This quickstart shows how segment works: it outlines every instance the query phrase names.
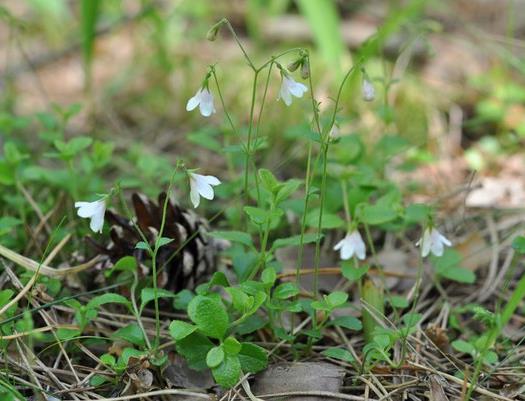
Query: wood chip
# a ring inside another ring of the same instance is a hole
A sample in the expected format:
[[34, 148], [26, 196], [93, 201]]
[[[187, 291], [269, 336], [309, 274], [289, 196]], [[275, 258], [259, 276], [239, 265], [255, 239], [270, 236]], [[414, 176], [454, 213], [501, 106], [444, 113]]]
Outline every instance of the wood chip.
[[[342, 385], [345, 374], [345, 370], [335, 365], [322, 362], [313, 362], [311, 363], [285, 363], [272, 365], [266, 370], [256, 376], [252, 389], [256, 397], [259, 394], [269, 394], [298, 391], [321, 391], [339, 393]], [[325, 401], [324, 398], [316, 396], [285, 397], [280, 400], [293, 401]]]

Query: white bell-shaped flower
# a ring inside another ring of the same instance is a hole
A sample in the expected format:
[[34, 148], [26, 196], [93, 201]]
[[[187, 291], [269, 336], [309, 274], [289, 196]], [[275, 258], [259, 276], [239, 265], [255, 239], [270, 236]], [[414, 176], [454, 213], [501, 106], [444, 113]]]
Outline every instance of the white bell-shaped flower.
[[209, 175], [202, 175], [193, 173], [189, 173], [190, 183], [190, 198], [193, 205], [196, 209], [199, 205], [201, 196], [206, 199], [211, 200], [214, 198], [214, 191], [213, 187], [221, 184], [220, 180], [217, 177]]
[[290, 106], [292, 103], [292, 95], [300, 99], [307, 90], [308, 90], [307, 86], [301, 83], [295, 81], [292, 77], [283, 74], [282, 82], [279, 95], [279, 99], [282, 99], [287, 106]]
[[339, 242], [335, 245], [333, 249], [337, 251], [338, 249], [340, 252], [340, 258], [343, 260], [347, 260], [351, 258], [355, 255], [359, 260], [364, 260], [366, 256], [366, 251], [365, 244], [358, 230], [354, 230], [351, 232], [347, 233], [345, 237]]
[[199, 110], [202, 116], [207, 117], [216, 112], [213, 95], [211, 93], [208, 88], [202, 87], [204, 88], [200, 88], [194, 96], [188, 100], [186, 107], [186, 111], [192, 111], [199, 105]]
[[375, 89], [372, 83], [369, 79], [365, 78], [363, 78], [362, 85], [362, 96], [363, 100], [368, 101], [373, 101], [375, 98]]
[[335, 124], [334, 123], [329, 133], [329, 139], [333, 141], [337, 140], [340, 136], [340, 132], [339, 127]]
[[436, 229], [432, 227], [433, 228], [426, 228], [424, 232], [423, 236], [416, 244], [417, 246], [421, 246], [421, 253], [422, 257], [428, 256], [430, 252], [436, 256], [439, 257], [443, 255], [445, 246], [450, 246], [453, 244]]
[[105, 198], [97, 201], [91, 202], [82, 202], [84, 201], [75, 202], [75, 208], [78, 208], [77, 213], [79, 217], [86, 218], [90, 218], [90, 227], [92, 231], [101, 233], [103, 228], [106, 205]]

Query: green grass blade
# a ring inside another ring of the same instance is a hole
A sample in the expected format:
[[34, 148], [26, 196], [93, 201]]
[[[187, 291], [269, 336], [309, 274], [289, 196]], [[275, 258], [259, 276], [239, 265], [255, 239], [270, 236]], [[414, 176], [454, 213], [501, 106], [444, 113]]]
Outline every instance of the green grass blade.
[[339, 75], [342, 71], [342, 58], [346, 51], [340, 30], [340, 20], [336, 6], [336, 3], [331, 0], [297, 0], [297, 5], [303, 15], [307, 20], [313, 32], [316, 44], [320, 50], [327, 64], [335, 68]]
[[85, 76], [85, 87], [89, 89], [91, 81], [91, 69], [96, 28], [98, 18], [100, 9], [100, 0], [81, 0], [81, 23], [82, 45]]
[[427, 4], [433, 0], [411, 0], [402, 8], [392, 11], [378, 30], [377, 33], [370, 37], [361, 47], [358, 52], [358, 58], [365, 60], [373, 56], [377, 56], [381, 54], [385, 41], [392, 35], [397, 32], [408, 23], [412, 21], [418, 21], [420, 18]]

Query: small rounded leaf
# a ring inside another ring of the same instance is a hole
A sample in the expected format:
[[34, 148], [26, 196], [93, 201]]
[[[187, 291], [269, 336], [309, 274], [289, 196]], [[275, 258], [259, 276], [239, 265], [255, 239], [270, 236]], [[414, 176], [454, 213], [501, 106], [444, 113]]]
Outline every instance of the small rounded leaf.
[[241, 365], [238, 356], [229, 356], [228, 354], [220, 365], [212, 369], [212, 373], [214, 378], [218, 384], [225, 388], [230, 388], [234, 386], [238, 381], [240, 377], [241, 373]]
[[229, 355], [236, 355], [240, 352], [241, 348], [241, 345], [238, 340], [237, 341], [234, 337], [230, 336], [231, 337], [226, 338], [223, 344], [225, 352]]
[[243, 372], [248, 373], [256, 373], [266, 368], [268, 363], [268, 355], [267, 351], [263, 348], [257, 345], [250, 343], [243, 343], [238, 357], [240, 361]]
[[225, 357], [224, 349], [220, 346], [218, 346], [213, 348], [207, 353], [206, 359], [206, 363], [209, 368], [214, 368], [220, 365], [223, 361]]
[[326, 299], [328, 304], [333, 308], [338, 307], [342, 305], [346, 302], [348, 298], [348, 294], [344, 292], [340, 291], [334, 291], [328, 295]]
[[197, 326], [200, 331], [207, 336], [218, 339], [222, 339], [227, 331], [229, 323], [228, 315], [223, 304], [220, 299], [201, 295], [194, 297], [188, 306], [188, 314], [190, 318]]
[[182, 339], [186, 337], [192, 333], [198, 328], [195, 326], [186, 322], [178, 320], [174, 320], [176, 321], [172, 321], [169, 327], [169, 331], [172, 337], [177, 341]]

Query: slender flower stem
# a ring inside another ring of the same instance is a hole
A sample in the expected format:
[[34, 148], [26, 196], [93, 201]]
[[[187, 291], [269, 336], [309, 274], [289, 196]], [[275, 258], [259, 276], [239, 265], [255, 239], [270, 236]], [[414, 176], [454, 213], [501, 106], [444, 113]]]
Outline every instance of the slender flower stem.
[[309, 141], [308, 145], [307, 158], [307, 164], [305, 182], [305, 194], [302, 219], [301, 224], [300, 243], [298, 255], [298, 261], [296, 267], [296, 283], [299, 284], [300, 278], [300, 271], [302, 267], [304, 255], [304, 238], [306, 227], [306, 218], [310, 195], [311, 173], [312, 145], [312, 141]]
[[[367, 242], [370, 250], [372, 254], [373, 261], [379, 272], [379, 277], [384, 291], [385, 291], [388, 298], [391, 299], [392, 295], [388, 287], [386, 282], [386, 278], [382, 269], [379, 269], [379, 261], [378, 257], [368, 224], [364, 223], [365, 233]], [[404, 359], [406, 348], [406, 336], [402, 345], [401, 358], [399, 363], [399, 367]], [[400, 317], [399, 312], [397, 308], [393, 308], [393, 311], [396, 321], [399, 321]], [[362, 281], [362, 277], [359, 282], [360, 286], [359, 289], [361, 295]], [[414, 307], [411, 312], [412, 314], [414, 311]]]
[[[310, 140], [309, 144], [307, 160], [307, 167], [305, 183], [305, 198], [301, 229], [300, 247], [299, 252], [298, 262], [296, 270], [296, 280], [299, 281], [300, 271], [303, 262], [304, 252], [304, 237], [306, 226], [306, 218], [310, 196], [310, 188], [313, 178], [313, 174], [311, 174], [311, 164], [312, 144]], [[310, 92], [310, 96], [312, 107], [314, 124], [323, 145], [322, 136], [323, 138], [320, 122], [318, 106], [315, 99], [314, 87], [313, 86], [312, 74], [308, 74], [308, 80]], [[320, 229], [321, 221], [318, 227], [318, 238], [316, 238], [315, 258], [314, 267], [314, 295], [317, 300], [318, 294], [318, 285], [320, 245], [320, 237], [321, 231]], [[310, 60], [308, 54], [305, 57], [305, 62], [309, 64]], [[316, 326], [316, 319], [314, 314], [313, 322]], [[307, 69], [311, 71], [310, 65]], [[320, 219], [322, 218], [320, 212]]]
[[[314, 263], [314, 277], [313, 281], [314, 293], [314, 297], [318, 299], [318, 285], [320, 261], [320, 245], [322, 230], [322, 221], [325, 201], [326, 189], [327, 164], [328, 152], [330, 142], [329, 137], [329, 132], [333, 125], [334, 125], [342, 90], [347, 80], [360, 64], [356, 64], [346, 73], [339, 87], [331, 119], [329, 124], [325, 133], [323, 134], [320, 126], [318, 116], [316, 120], [317, 127], [320, 133], [322, 161], [322, 173], [320, 193], [320, 206], [318, 222], [318, 237], [316, 240]], [[314, 102], [314, 116], [317, 115], [317, 106]], [[313, 323], [315, 324], [315, 319], [313, 319]]]
[[269, 60], [263, 64], [258, 68], [257, 67], [257, 71], [260, 71], [267, 67], [270, 64], [274, 62], [278, 59], [290, 53], [300, 51], [305, 49], [302, 48], [293, 48], [282, 52], [277, 55], [272, 57], [273, 58]]
[[[221, 104], [228, 121], [233, 132], [236, 137], [239, 138], [238, 132], [232, 119], [227, 109], [217, 76], [214, 66], [211, 66], [211, 73], [214, 79]], [[226, 157], [228, 170], [230, 176], [233, 177], [235, 176], [235, 167], [230, 153], [226, 153]], [[227, 146], [229, 143], [227, 134], [223, 135], [224, 146]], [[242, 201], [241, 197], [237, 197], [239, 204], [239, 210], [243, 209], [242, 208]], [[240, 224], [240, 215], [238, 221]]]
[[[156, 287], [157, 282], [156, 277], [156, 252], [152, 249], [146, 236], [140, 228], [133, 218], [131, 213], [124, 198], [123, 191], [119, 189], [118, 193], [121, 204], [130, 222], [136, 230], [143, 242], [148, 248], [147, 250], [152, 259], [153, 279], [155, 292], [156, 306], [158, 306], [157, 292]], [[140, 313], [137, 309], [135, 299], [136, 277], [131, 287], [134, 314], [136, 315], [137, 322], [144, 334], [147, 347], [151, 349], [151, 345], [142, 324], [140, 320], [141, 318]], [[158, 324], [159, 330], [157, 333], [154, 345], [158, 348], [158, 339], [160, 336], [160, 315], [157, 308], [155, 309], [156, 315], [156, 323]]]
[[348, 225], [350, 224], [351, 220], [351, 216], [349, 207], [348, 202], [348, 195], [347, 184], [346, 179], [342, 179], [344, 180], [341, 180], [341, 186], [343, 197], [343, 203], [345, 215], [345, 218]]
[[121, 189], [118, 193], [121, 205], [124, 210], [124, 212], [128, 218], [130, 223], [137, 232], [139, 235], [141, 239], [148, 247], [149, 248], [147, 250], [151, 257], [153, 251], [149, 245], [149, 242], [146, 236], [140, 228], [133, 218], [133, 215], [128, 207], [122, 190]]
[[256, 125], [254, 141], [256, 144], [259, 137], [260, 124], [262, 120], [262, 116], [265, 104], [271, 76], [272, 68], [274, 64], [272, 59], [272, 64], [271, 62], [268, 69], [268, 73], [265, 82], [263, 95], [261, 103], [259, 110], [257, 123]]
[[[245, 149], [246, 155], [244, 177], [244, 191], [247, 200], [249, 198], [248, 189], [248, 179], [250, 167], [250, 160], [253, 156], [252, 143], [252, 135], [254, 120], [254, 111], [256, 99], [257, 83], [259, 73], [268, 66], [270, 66], [266, 83], [263, 99], [260, 110], [259, 119], [256, 130], [256, 138], [258, 138], [258, 132], [260, 121], [260, 116], [263, 109], [267, 91], [271, 68], [275, 60], [287, 54], [301, 50], [301, 48], [295, 48], [287, 50], [281, 53], [262, 64], [258, 69], [254, 64], [248, 54], [230, 22], [227, 18], [223, 18], [216, 24], [225, 24], [236, 42], [248, 64], [254, 72], [254, 77], [253, 82], [248, 133], [248, 137]], [[258, 204], [260, 201], [260, 191], [255, 162], [254, 165], [254, 178], [257, 192]], [[222, 103], [224, 104], [221, 93], [220, 95]], [[228, 115], [231, 125], [231, 120]], [[215, 75], [214, 77], [217, 83]]]
[[167, 207], [169, 202], [169, 195], [173, 186], [175, 173], [171, 177], [166, 196], [164, 201], [162, 214], [161, 225], [156, 239], [152, 257], [152, 266], [153, 282], [154, 296], [155, 318], [155, 334], [154, 348], [157, 349], [159, 345], [160, 339], [160, 315], [158, 295], [157, 270], [157, 266], [156, 261], [159, 250], [161, 246], [162, 233], [163, 234], [166, 222]]
[[[301, 220], [301, 224], [300, 241], [297, 261], [296, 270], [296, 284], [299, 288], [301, 274], [301, 270], [303, 266], [304, 256], [304, 239], [306, 228], [306, 218], [310, 195], [310, 186], [311, 182], [310, 175], [311, 177], [312, 142], [310, 139], [308, 143], [307, 160], [307, 165], [305, 177], [305, 194], [303, 208], [303, 214]], [[292, 314], [291, 321], [292, 333], [295, 328], [295, 316], [296, 315]]]
[[[420, 289], [422, 278], [424, 267], [423, 262], [423, 258], [420, 252], [418, 252], [418, 267], [415, 286], [412, 305], [411, 309], [409, 314], [414, 314], [416, 309], [420, 294]], [[406, 353], [407, 349], [407, 338], [405, 337], [401, 344], [401, 354], [399, 364], [402, 364], [405, 358]]]
[[223, 20], [226, 25], [233, 36], [236, 42], [248, 63], [250, 67], [255, 71], [253, 72], [257, 72], [257, 68], [254, 65], [252, 61], [245, 50], [241, 42], [236, 33], [229, 20], [225, 18], [223, 18]]
[[[265, 228], [262, 236], [260, 257], [256, 267], [252, 271], [247, 279], [253, 279], [264, 265], [265, 265], [268, 240], [270, 231], [270, 224], [271, 220], [269, 217], [266, 222]], [[269, 214], [271, 215], [274, 210], [274, 203], [272, 203]]]
[[[244, 177], [244, 192], [247, 200], [249, 199], [248, 188], [248, 178], [250, 166], [250, 160], [252, 151], [251, 146], [251, 140], [253, 125], [254, 110], [256, 98], [257, 81], [259, 73], [261, 69], [257, 69], [250, 58], [235, 31], [229, 20], [224, 18], [219, 23], [224, 23], [233, 36], [243, 55], [251, 69], [254, 71], [254, 75], [252, 91], [252, 96], [250, 110], [250, 116], [247, 143], [245, 149], [246, 155]], [[260, 197], [258, 180], [255, 176], [255, 183], [257, 190], [257, 196]]]
[[313, 286], [314, 298], [318, 299], [320, 259], [320, 245], [322, 230], [322, 222], [324, 206], [325, 202], [327, 170], [327, 159], [328, 155], [329, 143], [327, 142], [322, 144], [322, 171], [320, 193], [320, 206], [317, 230], [318, 236], [316, 239], [316, 243], [314, 261], [314, 267]]
[[223, 108], [223, 110], [232, 129], [232, 130], [236, 136], [237, 134], [237, 130], [229, 113], [226, 106], [219, 83], [216, 73], [215, 69], [212, 65], [211, 69], [211, 73], [214, 79], [221, 104]]
[[[252, 154], [251, 143], [253, 127], [254, 110], [256, 101], [257, 83], [259, 71], [255, 71], [254, 76], [252, 90], [252, 94], [251, 101], [249, 122], [248, 133], [248, 137], [246, 147], [245, 169], [244, 174], [244, 190], [246, 199], [249, 199], [248, 186], [248, 178], [250, 165], [250, 161]], [[259, 189], [257, 177], [256, 176], [255, 181], [258, 198], [260, 197], [259, 193]]]
[[137, 305], [135, 293], [138, 282], [138, 275], [136, 271], [133, 274], [133, 281], [130, 290], [132, 306], [132, 311], [139, 327], [142, 332], [147, 348], [150, 349], [152, 348], [146, 331], [142, 323], [140, 312]]

